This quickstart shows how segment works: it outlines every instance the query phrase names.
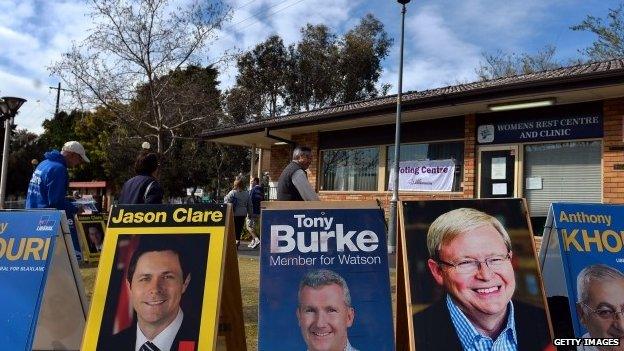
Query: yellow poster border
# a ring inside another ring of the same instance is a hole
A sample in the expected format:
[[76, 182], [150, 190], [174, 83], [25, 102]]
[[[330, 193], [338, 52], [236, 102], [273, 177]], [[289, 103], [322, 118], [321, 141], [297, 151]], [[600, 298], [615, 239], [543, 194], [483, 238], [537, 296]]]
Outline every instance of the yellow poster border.
[[89, 262], [97, 262], [100, 258], [101, 252], [93, 253], [89, 250], [87, 235], [84, 231], [82, 224], [89, 224], [98, 223], [102, 225], [103, 235], [106, 236], [107, 224], [108, 214], [105, 219], [101, 220], [80, 220], [77, 214], [74, 218], [75, 225], [78, 235], [79, 242], [83, 256], [83, 260]]
[[96, 350], [98, 342], [104, 309], [118, 240], [120, 234], [161, 234], [210, 235], [209, 241], [208, 256], [206, 264], [206, 277], [204, 285], [201, 317], [197, 351], [210, 351], [215, 349], [216, 345], [219, 322], [220, 305], [225, 259], [226, 226], [194, 226], [190, 227], [172, 226], [164, 227], [146, 226], [144, 227], [108, 227], [105, 235], [103, 249], [101, 255], [88, 317], [82, 344], [81, 350]]

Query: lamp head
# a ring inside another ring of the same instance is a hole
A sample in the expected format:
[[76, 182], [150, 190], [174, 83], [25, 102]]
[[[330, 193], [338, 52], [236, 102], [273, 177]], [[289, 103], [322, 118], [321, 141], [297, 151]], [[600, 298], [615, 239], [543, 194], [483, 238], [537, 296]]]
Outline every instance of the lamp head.
[[405, 5], [411, 1], [412, 0], [397, 0], [398, 2], [399, 3], [403, 5]]
[[26, 100], [21, 98], [15, 97], [2, 97], [0, 100], [0, 110], [2, 114], [10, 117], [14, 116], [22, 105]]

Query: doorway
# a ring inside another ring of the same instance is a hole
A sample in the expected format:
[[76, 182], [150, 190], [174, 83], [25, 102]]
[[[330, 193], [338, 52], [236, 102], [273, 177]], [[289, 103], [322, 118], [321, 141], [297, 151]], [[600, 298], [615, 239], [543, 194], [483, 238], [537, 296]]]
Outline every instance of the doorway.
[[518, 148], [514, 144], [513, 146], [495, 147], [479, 148], [479, 198], [506, 198], [517, 197], [517, 192], [516, 188], [517, 180], [517, 166]]

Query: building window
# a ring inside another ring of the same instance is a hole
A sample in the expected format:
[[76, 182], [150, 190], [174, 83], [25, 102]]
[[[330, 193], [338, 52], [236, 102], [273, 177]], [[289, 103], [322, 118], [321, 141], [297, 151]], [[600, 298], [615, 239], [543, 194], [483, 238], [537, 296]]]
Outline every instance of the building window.
[[[463, 178], [464, 146], [464, 141], [453, 141], [449, 142], [428, 143], [408, 144], [401, 144], [400, 155], [400, 161], [444, 160], [445, 159], [453, 159], [455, 162], [455, 173], [453, 182], [452, 191], [462, 191], [461, 183]], [[390, 170], [392, 169], [394, 161], [394, 145], [387, 146], [387, 153], [386, 176], [385, 189], [388, 189], [388, 182], [390, 175]]]
[[322, 150], [322, 169], [321, 190], [348, 191], [373, 191], [377, 190], [377, 186], [379, 159], [379, 147], [329, 150]]

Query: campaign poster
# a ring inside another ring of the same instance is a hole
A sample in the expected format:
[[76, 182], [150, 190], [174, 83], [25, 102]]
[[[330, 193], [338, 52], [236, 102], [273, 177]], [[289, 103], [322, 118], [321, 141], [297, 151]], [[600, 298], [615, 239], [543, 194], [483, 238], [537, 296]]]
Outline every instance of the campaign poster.
[[[554, 231], [550, 232], [556, 235], [560, 252], [555, 253], [561, 257], [567, 289], [568, 301], [575, 337], [580, 338], [608, 338], [619, 339], [620, 345], [624, 345], [624, 332], [622, 325], [624, 302], [624, 257], [622, 253], [624, 226], [624, 205], [553, 203], [551, 209]], [[602, 346], [596, 346], [599, 351]]]
[[[219, 317], [219, 308], [225, 252], [226, 218], [227, 207], [223, 205], [194, 204], [190, 205], [133, 205], [113, 206], [106, 231], [88, 320], [81, 350], [133, 350], [143, 345], [148, 340], [161, 349], [168, 349], [180, 351], [206, 351], [215, 349]], [[178, 331], [167, 336], [160, 333], [170, 327]]]
[[[386, 232], [383, 211], [373, 204], [366, 208], [349, 208], [349, 203], [338, 204], [339, 208], [316, 208], [296, 209], [298, 203], [291, 203], [284, 209], [262, 209], [259, 327], [259, 351], [284, 351], [314, 349], [374, 351], [394, 351], [393, 323], [387, 255]], [[328, 206], [325, 202], [315, 206]]]
[[[543, 290], [527, 209], [523, 199], [478, 199], [472, 200], [407, 201], [401, 203], [400, 212], [404, 272], [399, 272], [406, 283], [407, 309], [398, 307], [398, 313], [407, 313], [408, 329], [411, 350], [453, 350], [465, 348], [456, 329], [473, 329], [495, 341], [506, 328], [487, 334], [488, 322], [511, 327], [510, 333], [516, 332], [517, 350], [543, 350], [551, 341], [550, 330]], [[508, 324], [513, 308], [514, 326]]]
[[76, 225], [79, 235], [80, 247], [81, 245], [84, 260], [92, 262], [98, 260], [103, 247], [104, 237], [108, 215], [107, 213], [99, 213], [95, 214], [82, 214], [76, 215]]
[[60, 230], [61, 211], [8, 212], [0, 211], [0, 299], [4, 302], [0, 312], [0, 345], [3, 350], [32, 350], [32, 346], [38, 317], [51, 260], [54, 252], [56, 238]]

